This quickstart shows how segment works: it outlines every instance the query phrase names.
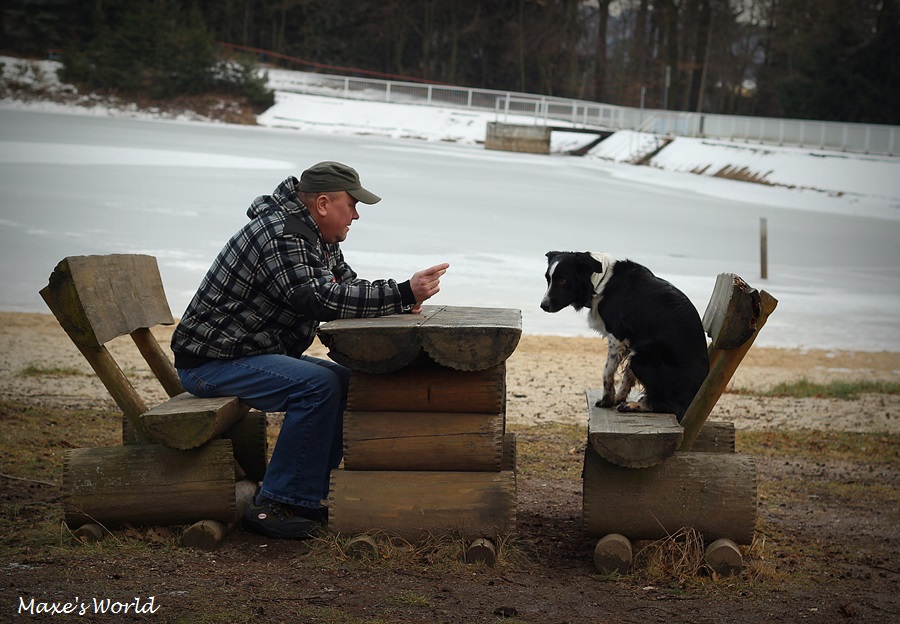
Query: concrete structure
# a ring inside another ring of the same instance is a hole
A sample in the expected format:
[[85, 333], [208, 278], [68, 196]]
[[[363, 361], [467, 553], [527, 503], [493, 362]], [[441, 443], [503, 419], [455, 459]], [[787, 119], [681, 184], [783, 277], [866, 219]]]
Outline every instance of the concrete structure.
[[505, 124], [497, 122], [489, 122], [487, 125], [485, 149], [543, 154], [550, 154], [550, 148], [551, 128], [547, 126]]

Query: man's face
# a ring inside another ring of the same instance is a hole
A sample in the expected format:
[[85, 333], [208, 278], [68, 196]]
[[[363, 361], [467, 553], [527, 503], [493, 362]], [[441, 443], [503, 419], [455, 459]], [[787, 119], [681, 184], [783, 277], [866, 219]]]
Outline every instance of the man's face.
[[349, 229], [353, 221], [359, 218], [359, 214], [356, 209], [357, 200], [346, 192], [335, 192], [317, 196], [317, 222], [326, 244], [343, 242], [349, 233]]

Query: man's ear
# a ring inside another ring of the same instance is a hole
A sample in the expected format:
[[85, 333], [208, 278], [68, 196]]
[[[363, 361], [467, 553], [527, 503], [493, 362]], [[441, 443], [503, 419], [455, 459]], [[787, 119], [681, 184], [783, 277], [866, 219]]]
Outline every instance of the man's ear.
[[315, 203], [315, 210], [317, 214], [324, 217], [327, 213], [328, 202], [328, 198], [326, 194], [323, 193], [316, 196]]

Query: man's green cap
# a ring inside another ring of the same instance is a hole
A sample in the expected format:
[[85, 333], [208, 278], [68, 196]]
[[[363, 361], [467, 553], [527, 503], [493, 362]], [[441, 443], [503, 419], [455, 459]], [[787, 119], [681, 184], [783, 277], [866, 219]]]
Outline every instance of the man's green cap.
[[362, 187], [357, 171], [351, 167], [334, 161], [324, 161], [310, 167], [301, 174], [299, 191], [315, 193], [339, 191], [345, 191], [360, 202], [367, 204], [376, 204], [381, 198]]

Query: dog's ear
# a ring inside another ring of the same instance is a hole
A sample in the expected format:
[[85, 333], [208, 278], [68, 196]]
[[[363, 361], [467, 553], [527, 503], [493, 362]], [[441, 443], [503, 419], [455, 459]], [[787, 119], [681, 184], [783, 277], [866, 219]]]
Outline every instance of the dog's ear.
[[563, 253], [564, 252], [558, 251], [548, 251], [546, 254], [546, 258], [550, 259]]
[[578, 254], [578, 261], [581, 263], [593, 273], [603, 273], [603, 266], [601, 262], [594, 257], [592, 253], [588, 252], [582, 252]]

